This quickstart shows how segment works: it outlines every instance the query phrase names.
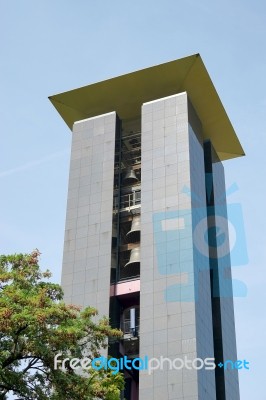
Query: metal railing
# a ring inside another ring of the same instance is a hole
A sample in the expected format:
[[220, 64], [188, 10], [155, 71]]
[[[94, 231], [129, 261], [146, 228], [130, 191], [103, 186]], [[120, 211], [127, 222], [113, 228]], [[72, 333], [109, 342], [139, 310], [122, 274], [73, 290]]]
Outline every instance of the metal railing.
[[139, 322], [138, 320], [138, 324], [133, 330], [130, 326], [130, 321], [131, 320], [127, 319], [123, 321], [123, 326], [122, 328], [124, 335], [135, 337], [139, 336], [138, 335], [139, 329]]
[[141, 203], [141, 191], [135, 191], [131, 193], [124, 195], [121, 196], [120, 207], [121, 209], [134, 207], [140, 205]]
[[[120, 205], [120, 210], [123, 209], [128, 209], [142, 205], [141, 204], [141, 191], [139, 190], [140, 191], [135, 191], [129, 194], [123, 195], [121, 196]], [[118, 197], [114, 197], [113, 209], [116, 211], [118, 211], [119, 207], [119, 202]]]

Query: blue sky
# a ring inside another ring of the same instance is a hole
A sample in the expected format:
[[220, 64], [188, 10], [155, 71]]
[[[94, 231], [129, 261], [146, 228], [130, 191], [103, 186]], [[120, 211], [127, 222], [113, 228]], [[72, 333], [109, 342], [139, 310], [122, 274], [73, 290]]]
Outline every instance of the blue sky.
[[242, 203], [249, 255], [249, 264], [233, 268], [234, 277], [244, 281], [248, 288], [248, 297], [235, 299], [236, 328], [239, 358], [247, 358], [251, 364], [251, 371], [240, 371], [241, 400], [265, 399], [264, 370], [266, 321], [265, 317], [264, 296], [266, 284], [265, 261], [265, 186], [263, 178], [265, 172], [266, 124], [266, 51], [266, 3], [259, 0], [212, 0], [171, 0], [99, 1], [83, 0], [74, 1], [66, 0], [26, 0], [22, 1], [0, 0], [1, 65], [0, 86], [1, 117], [0, 198], [0, 253], [28, 252], [37, 247], [42, 253], [42, 266], [51, 268], [55, 280], [60, 281], [64, 230], [71, 133], [48, 100], [48, 96], [97, 81], [199, 52], [202, 57], [247, 155], [241, 158], [225, 162], [227, 187], [236, 182], [240, 190], [228, 197], [228, 203]]

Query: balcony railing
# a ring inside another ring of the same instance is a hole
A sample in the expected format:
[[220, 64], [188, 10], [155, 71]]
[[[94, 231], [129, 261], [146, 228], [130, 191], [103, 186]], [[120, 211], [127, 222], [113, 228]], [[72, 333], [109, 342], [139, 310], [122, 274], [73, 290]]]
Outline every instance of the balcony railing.
[[122, 209], [135, 207], [140, 205], [141, 203], [141, 191], [135, 191], [131, 193], [124, 195], [121, 196], [120, 204], [120, 208]]
[[[122, 195], [120, 201], [120, 210], [128, 209], [129, 210], [133, 208], [135, 208], [140, 207], [141, 203], [141, 191], [139, 190], [140, 191], [135, 191], [129, 194]], [[118, 197], [114, 197], [114, 211], [116, 211], [117, 212], [119, 208], [119, 204]]]
[[139, 322], [138, 320], [138, 324], [133, 330], [130, 326], [130, 321], [131, 320], [127, 319], [123, 321], [123, 325], [122, 329], [124, 334], [124, 336], [129, 337], [138, 337], [139, 329]]

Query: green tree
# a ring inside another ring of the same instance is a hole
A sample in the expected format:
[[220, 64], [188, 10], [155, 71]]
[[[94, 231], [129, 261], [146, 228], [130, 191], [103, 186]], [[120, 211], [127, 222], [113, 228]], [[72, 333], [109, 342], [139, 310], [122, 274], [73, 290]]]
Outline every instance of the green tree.
[[62, 300], [64, 294], [60, 285], [49, 282], [51, 275], [49, 271], [41, 272], [39, 265], [40, 251], [36, 250], [29, 254], [24, 254], [0, 256], [0, 400], [8, 399], [8, 394], [13, 393], [18, 400], [41, 400], [45, 399], [58, 400], [88, 400], [95, 399], [118, 400], [124, 384], [122, 374], [112, 374], [112, 371], [102, 369], [98, 371], [90, 369], [83, 373], [76, 374], [68, 361], [65, 369], [54, 369], [54, 358], [56, 354], [61, 353], [60, 359], [69, 358], [83, 359], [85, 351], [87, 357], [92, 359], [100, 356], [100, 349], [107, 347], [107, 337], [120, 337], [120, 331], [111, 329], [107, 317], [95, 322], [96, 309], [91, 308], [81, 309], [74, 305], [66, 305]]

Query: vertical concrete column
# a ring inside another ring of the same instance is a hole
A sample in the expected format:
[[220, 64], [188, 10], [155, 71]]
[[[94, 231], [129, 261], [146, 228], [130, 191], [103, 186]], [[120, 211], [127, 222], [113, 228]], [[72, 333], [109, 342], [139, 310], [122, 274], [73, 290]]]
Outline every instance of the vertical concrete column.
[[103, 115], [76, 122], [73, 127], [73, 134], [66, 221], [62, 279], [62, 284], [65, 294], [66, 302], [84, 306], [92, 306], [97, 308], [100, 316], [109, 315], [110, 272], [111, 258], [112, 220], [113, 196], [114, 161], [116, 125], [116, 113], [112, 112]]
[[[198, 356], [213, 357], [212, 332], [208, 333], [206, 341], [203, 337], [207, 329], [203, 329], [205, 317], [207, 326], [211, 327], [211, 307], [209, 270], [199, 284], [199, 266], [196, 260], [193, 238], [193, 230], [198, 218], [194, 216], [194, 200], [198, 186], [204, 185], [200, 188], [200, 217], [204, 208], [206, 213], [203, 148], [200, 139], [200, 130], [196, 135], [192, 127], [197, 130], [196, 118], [191, 111], [186, 92], [147, 103], [142, 106], [142, 193], [141, 242], [140, 305], [140, 357], [158, 358], [162, 356], [172, 361], [178, 358], [192, 360]], [[194, 369], [178, 368], [169, 369], [169, 360], [165, 360], [162, 370], [156, 369], [150, 374], [146, 371], [140, 371], [140, 400], [153, 399], [213, 400], [215, 396], [214, 372], [208, 370], [211, 387], [205, 375]], [[204, 300], [197, 301], [203, 289], [206, 291]], [[176, 367], [182, 365], [177, 360]], [[192, 124], [188, 123], [191, 114]]]

